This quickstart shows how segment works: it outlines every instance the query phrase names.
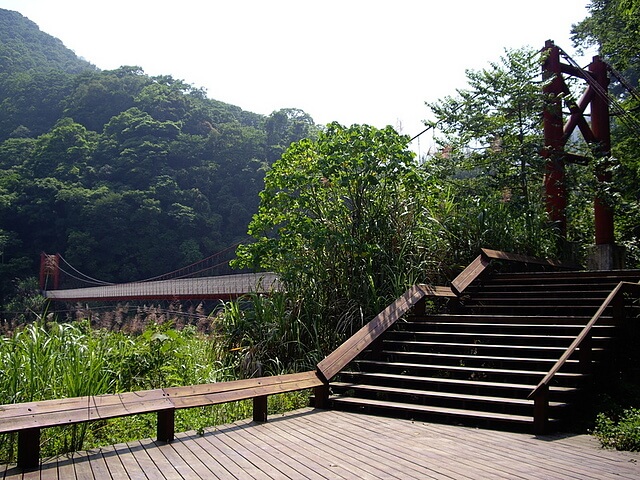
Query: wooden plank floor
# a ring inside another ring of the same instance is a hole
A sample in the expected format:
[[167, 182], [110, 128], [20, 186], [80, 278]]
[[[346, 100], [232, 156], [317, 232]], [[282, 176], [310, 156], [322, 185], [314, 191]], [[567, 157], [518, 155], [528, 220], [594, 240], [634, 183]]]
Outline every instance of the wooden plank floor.
[[640, 454], [603, 450], [592, 437], [561, 435], [538, 437], [529, 435], [409, 421], [340, 412], [304, 409], [277, 417], [262, 425], [246, 421], [207, 430], [203, 436], [192, 432], [179, 434], [172, 443], [164, 444], [147, 439], [50, 459], [43, 462], [40, 470], [22, 474], [13, 466], [0, 466], [0, 479], [106, 479], [111, 478], [154, 479], [379, 479], [581, 479], [640, 478]]

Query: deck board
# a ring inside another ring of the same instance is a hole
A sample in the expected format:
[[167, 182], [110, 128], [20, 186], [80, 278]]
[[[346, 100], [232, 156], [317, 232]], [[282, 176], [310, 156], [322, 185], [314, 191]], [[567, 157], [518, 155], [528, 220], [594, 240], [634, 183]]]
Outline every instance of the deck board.
[[640, 478], [640, 453], [603, 450], [594, 438], [583, 435], [551, 435], [539, 437], [531, 435], [411, 421], [334, 411], [304, 409], [273, 418], [267, 423], [257, 424], [248, 420], [209, 429], [202, 435], [192, 432], [181, 433], [169, 444], [146, 439], [43, 460], [40, 470], [23, 474], [12, 465], [0, 465], [0, 479], [11, 480], [37, 478], [44, 480], [73, 478], [82, 479], [122, 478], [145, 479], [229, 479], [314, 479], [459, 479], [470, 478], [521, 479], [569, 479]]
[[343, 467], [331, 462], [320, 452], [313, 448], [309, 438], [300, 438], [292, 433], [292, 429], [287, 427], [285, 423], [270, 423], [272, 424], [259, 426], [263, 431], [266, 436], [270, 437], [273, 441], [279, 445], [284, 455], [288, 455], [329, 479], [346, 479], [353, 478], [353, 474], [348, 470]]
[[[315, 422], [313, 418], [303, 418], [298, 420], [301, 424], [301, 430], [311, 430], [316, 431], [324, 438], [332, 438], [336, 446], [361, 461], [369, 463], [373, 472], [379, 469], [380, 473], [386, 474], [391, 478], [409, 478], [413, 477], [426, 478], [444, 478], [419, 463], [413, 461], [412, 454], [405, 449], [398, 449], [392, 444], [387, 449], [381, 450], [374, 436], [352, 437], [348, 432], [354, 426], [344, 421], [329, 426], [321, 422]], [[362, 418], [364, 422], [375, 421], [376, 417], [372, 418]], [[385, 467], [381, 469], [377, 466], [381, 463]]]

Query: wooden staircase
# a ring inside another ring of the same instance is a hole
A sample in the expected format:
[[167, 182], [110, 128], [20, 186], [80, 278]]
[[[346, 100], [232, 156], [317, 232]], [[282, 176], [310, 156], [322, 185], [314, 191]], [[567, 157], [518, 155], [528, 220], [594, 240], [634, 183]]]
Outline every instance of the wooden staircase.
[[[423, 313], [417, 308], [397, 321], [330, 381], [329, 405], [336, 409], [494, 428], [531, 431], [535, 400], [527, 398], [580, 333], [619, 282], [623, 281], [637, 283], [640, 279], [640, 270], [599, 272], [587, 271], [527, 273], [485, 273], [471, 282], [439, 312]], [[596, 366], [606, 367], [616, 333], [610, 305], [590, 332], [589, 340], [572, 354], [550, 383], [546, 403], [549, 425], [558, 428], [589, 385]]]

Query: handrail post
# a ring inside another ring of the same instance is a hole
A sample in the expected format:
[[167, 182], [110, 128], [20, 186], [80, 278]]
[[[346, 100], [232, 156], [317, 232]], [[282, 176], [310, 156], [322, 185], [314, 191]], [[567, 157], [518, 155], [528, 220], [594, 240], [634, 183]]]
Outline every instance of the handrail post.
[[329, 386], [326, 382], [322, 385], [318, 386], [314, 388], [314, 408], [321, 409], [329, 409]]
[[633, 326], [631, 319], [627, 317], [625, 308], [626, 302], [625, 293], [629, 293], [629, 286], [625, 284], [625, 288], [623, 288], [612, 302], [612, 308], [613, 322], [619, 332], [617, 339], [615, 351], [615, 355], [613, 359], [615, 368], [621, 368], [630, 361], [629, 353], [635, 350], [635, 338]]
[[253, 421], [263, 423], [267, 421], [267, 413], [268, 395], [261, 395], [253, 398]]
[[412, 313], [417, 316], [424, 316], [426, 313], [426, 297], [423, 297], [413, 306]]
[[549, 401], [549, 387], [547, 384], [543, 384], [537, 389], [534, 399], [534, 419], [533, 426], [534, 434], [538, 435], [547, 433], [548, 429]]
[[27, 470], [36, 468], [39, 466], [40, 446], [40, 429], [39, 427], [22, 430], [18, 432], [18, 445], [17, 466], [21, 469]]
[[159, 410], [157, 413], [157, 441], [168, 442], [166, 443], [173, 441], [175, 437], [175, 411], [174, 407], [169, 409]]

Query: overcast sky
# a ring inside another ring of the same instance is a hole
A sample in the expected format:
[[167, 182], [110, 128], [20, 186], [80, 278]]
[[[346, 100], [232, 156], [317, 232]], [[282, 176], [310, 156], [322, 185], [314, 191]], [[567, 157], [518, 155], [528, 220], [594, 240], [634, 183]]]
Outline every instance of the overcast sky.
[[239, 106], [243, 109], [263, 114], [282, 108], [301, 108], [322, 125], [335, 120], [343, 124], [366, 123], [380, 127], [390, 124], [413, 136], [423, 128], [422, 121], [430, 115], [424, 104], [455, 93], [455, 87], [465, 87], [464, 69], [479, 69], [500, 58], [506, 48], [543, 47], [545, 40], [552, 39], [571, 55], [570, 28], [587, 15], [588, 0], [322, 0], [174, 0], [0, 0], [0, 8], [15, 10], [37, 23], [42, 30], [60, 39], [69, 49], [102, 69], [113, 69], [123, 65], [140, 65], [148, 75], [167, 74], [207, 90], [209, 97]]

